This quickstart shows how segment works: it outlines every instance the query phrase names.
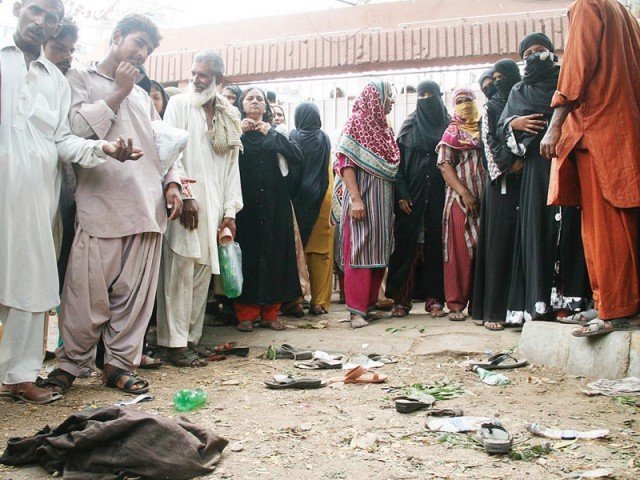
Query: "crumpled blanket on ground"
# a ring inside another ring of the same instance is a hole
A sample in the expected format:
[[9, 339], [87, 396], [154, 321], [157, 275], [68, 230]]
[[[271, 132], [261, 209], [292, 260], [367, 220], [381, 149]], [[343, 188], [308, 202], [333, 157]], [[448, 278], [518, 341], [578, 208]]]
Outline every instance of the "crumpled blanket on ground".
[[636, 377], [627, 377], [622, 379], [616, 380], [600, 379], [596, 381], [589, 383], [586, 388], [582, 390], [586, 395], [591, 396], [603, 395], [605, 396], [640, 395], [640, 378]]
[[34, 436], [10, 439], [0, 462], [6, 465], [18, 466], [39, 464], [50, 473], [62, 471], [64, 480], [112, 480], [134, 476], [150, 479], [185, 480], [212, 472], [228, 442], [207, 429], [193, 423], [185, 417], [179, 417], [174, 420], [140, 411], [112, 406], [75, 413], [52, 431], [48, 426]]

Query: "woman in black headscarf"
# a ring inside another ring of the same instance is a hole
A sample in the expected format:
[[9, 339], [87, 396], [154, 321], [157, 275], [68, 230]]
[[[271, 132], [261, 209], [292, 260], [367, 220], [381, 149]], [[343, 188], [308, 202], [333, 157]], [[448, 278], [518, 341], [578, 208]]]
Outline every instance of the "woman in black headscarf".
[[329, 138], [321, 129], [322, 124], [318, 107], [310, 102], [305, 102], [297, 106], [294, 115], [295, 129], [290, 132], [290, 138], [299, 145], [303, 153], [303, 158], [300, 188], [293, 203], [301, 238], [305, 251], [311, 286], [311, 301], [310, 314], [319, 315], [328, 312], [332, 290], [331, 285], [332, 229], [329, 223], [329, 216], [331, 204], [332, 180], [332, 173], [330, 164], [331, 146]]
[[418, 86], [418, 99], [416, 111], [407, 117], [398, 135], [398, 142], [401, 159], [395, 182], [395, 205], [394, 250], [389, 262], [386, 295], [394, 300], [393, 316], [399, 317], [406, 316], [411, 309], [415, 283], [418, 282], [417, 289], [426, 299], [425, 309], [433, 316], [443, 316], [444, 292], [442, 235], [442, 218], [445, 200], [445, 182], [437, 165], [437, 155], [435, 149], [449, 123], [450, 118], [443, 102], [439, 85], [431, 81], [423, 81]]
[[243, 91], [238, 85], [231, 84], [224, 87], [222, 94], [234, 107], [240, 109], [240, 99], [242, 95]]
[[166, 110], [169, 99], [169, 97], [164, 88], [160, 83], [154, 80], [151, 80], [151, 85], [149, 95], [153, 103], [156, 110], [162, 119]]
[[578, 208], [547, 206], [547, 200], [551, 163], [540, 155], [540, 142], [547, 128], [547, 123], [552, 115], [551, 100], [556, 88], [560, 70], [552, 43], [544, 34], [536, 33], [523, 38], [520, 47], [520, 53], [525, 62], [525, 71], [523, 79], [513, 87], [500, 119], [498, 130], [502, 140], [523, 162], [518, 223], [516, 233], [511, 285], [508, 303], [507, 323], [519, 324], [529, 320], [554, 320], [556, 311], [560, 315], [585, 310], [589, 305], [591, 295], [581, 238], [580, 212]]
[[508, 286], [510, 282], [519, 203], [522, 161], [501, 142], [497, 130], [500, 117], [505, 107], [512, 87], [522, 79], [518, 66], [513, 60], [505, 59], [497, 62], [492, 70], [496, 94], [486, 103], [482, 119], [481, 130], [487, 164], [488, 177], [481, 205], [481, 219], [475, 270], [472, 315], [474, 319], [483, 320], [485, 327], [491, 330], [502, 330], [507, 316]]
[[489, 101], [497, 92], [497, 88], [494, 84], [493, 69], [488, 69], [482, 73], [479, 79], [479, 85], [481, 90]]
[[[244, 207], [237, 215], [237, 241], [241, 246], [243, 254], [242, 266], [244, 281], [242, 293], [234, 305], [239, 322], [238, 329], [242, 331], [252, 331], [254, 322], [260, 319], [260, 326], [281, 331], [286, 327], [276, 319], [281, 303], [298, 298], [301, 294], [296, 258], [293, 221], [289, 181], [300, 168], [302, 161], [302, 152], [298, 146], [271, 126], [272, 112], [267, 102], [265, 93], [260, 89], [252, 87], [244, 91], [240, 99], [243, 152], [239, 155], [239, 161]], [[278, 154], [287, 159], [290, 176], [284, 177], [279, 166]]]

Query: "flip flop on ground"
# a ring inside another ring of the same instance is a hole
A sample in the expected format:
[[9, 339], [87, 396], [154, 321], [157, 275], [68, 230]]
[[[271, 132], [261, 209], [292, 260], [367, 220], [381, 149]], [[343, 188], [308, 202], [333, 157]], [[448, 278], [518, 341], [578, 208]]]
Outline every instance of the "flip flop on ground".
[[468, 362], [469, 368], [476, 366], [488, 370], [492, 370], [511, 369], [525, 367], [529, 362], [525, 359], [518, 359], [507, 353], [503, 353], [494, 355], [488, 358], [486, 362], [478, 362], [474, 361]]
[[319, 379], [301, 378], [296, 379], [290, 375], [274, 375], [273, 381], [266, 381], [264, 382], [268, 389], [315, 389], [323, 387], [327, 385], [326, 383]]
[[449, 320], [452, 321], [460, 322], [465, 320], [466, 316], [462, 311], [458, 310], [452, 310], [449, 314]]
[[483, 444], [485, 451], [489, 454], [507, 454], [511, 449], [513, 442], [512, 436], [507, 431], [499, 422], [488, 422], [480, 425], [476, 436], [477, 440]]
[[330, 381], [334, 383], [357, 384], [371, 384], [384, 383], [388, 379], [387, 375], [380, 374], [373, 372], [362, 366], [358, 366], [348, 371], [344, 377], [331, 379]]
[[340, 369], [342, 368], [343, 362], [342, 358], [329, 360], [314, 358], [312, 361], [304, 363], [298, 363], [294, 364], [295, 368], [310, 370]]
[[276, 353], [276, 359], [282, 359], [305, 360], [309, 360], [313, 358], [313, 352], [306, 350], [298, 350], [293, 346], [289, 344], [284, 344], [277, 348]]
[[432, 407], [436, 400], [434, 396], [428, 395], [424, 395], [419, 397], [404, 396], [398, 397], [394, 399], [396, 411], [403, 414], [410, 413], [423, 409]]

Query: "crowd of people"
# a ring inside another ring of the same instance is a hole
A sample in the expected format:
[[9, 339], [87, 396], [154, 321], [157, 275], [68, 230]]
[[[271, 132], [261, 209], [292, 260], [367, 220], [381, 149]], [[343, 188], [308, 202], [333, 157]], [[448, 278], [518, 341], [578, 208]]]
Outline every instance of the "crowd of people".
[[[305, 101], [296, 107], [291, 131], [275, 94], [254, 86], [224, 85], [225, 63], [217, 52], [205, 50], [194, 56], [188, 88], [184, 92], [149, 79], [142, 67], [162, 39], [157, 26], [145, 15], [127, 15], [116, 24], [105, 57], [84, 67], [70, 68], [79, 32], [60, 0], [25, 0], [14, 5], [17, 31], [0, 45], [0, 164], [6, 180], [0, 190], [0, 323], [0, 395], [35, 403], [51, 403], [67, 393], [76, 379], [101, 368], [103, 384], [128, 393], [145, 393], [151, 385], [136, 373], [139, 367], [158, 367], [165, 361], [177, 367], [203, 367], [216, 352], [200, 344], [207, 305], [212, 296], [243, 333], [259, 327], [283, 331], [279, 315], [304, 316], [306, 307], [313, 316], [329, 313], [335, 274], [354, 330], [380, 318], [408, 316], [415, 300], [424, 301], [427, 314], [460, 322], [470, 315], [492, 331], [537, 319], [577, 324], [576, 336], [592, 336], [629, 328], [629, 318], [640, 311], [637, 246], [640, 193], [639, 71], [619, 66], [640, 61], [640, 26], [616, 0], [577, 0], [569, 10], [570, 30], [562, 63], [549, 37], [537, 32], [522, 38], [519, 51], [525, 72], [511, 59], [498, 60], [478, 81], [487, 100], [482, 109], [471, 87], [456, 88], [448, 109], [440, 85], [427, 79], [416, 86], [417, 106], [395, 134], [387, 119], [394, 105], [394, 86], [384, 80], [370, 80], [354, 101], [352, 112], [334, 145], [322, 128], [321, 112], [315, 104]], [[221, 281], [220, 238], [232, 237], [242, 249], [243, 286], [239, 298], [227, 299]], [[59, 305], [60, 343], [55, 353], [58, 365], [45, 379], [39, 378], [48, 313]], [[157, 146], [159, 124], [186, 132], [186, 146], [177, 161], [166, 164]], [[148, 353], [144, 346], [150, 322], [156, 325], [157, 343]]]

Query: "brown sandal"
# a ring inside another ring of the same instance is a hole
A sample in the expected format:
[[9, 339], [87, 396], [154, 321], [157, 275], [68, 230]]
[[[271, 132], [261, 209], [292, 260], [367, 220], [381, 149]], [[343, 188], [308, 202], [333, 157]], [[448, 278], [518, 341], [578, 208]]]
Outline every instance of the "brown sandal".
[[63, 394], [39, 386], [32, 382], [25, 382], [23, 383], [8, 385], [2, 385], [0, 392], [0, 397], [7, 397], [16, 400], [38, 405], [48, 404], [63, 398]]
[[384, 383], [388, 379], [387, 375], [380, 374], [373, 372], [362, 366], [358, 366], [348, 371], [343, 378], [334, 378], [329, 381], [334, 382], [341, 382], [347, 384], [371, 384]]
[[267, 328], [276, 331], [281, 331], [286, 330], [287, 326], [279, 321], [280, 320], [275, 319], [277, 320], [268, 321], [264, 320], [260, 322], [258, 326], [262, 328]]
[[238, 330], [242, 332], [253, 332], [254, 330], [253, 321], [240, 321], [237, 326], [237, 330]]

